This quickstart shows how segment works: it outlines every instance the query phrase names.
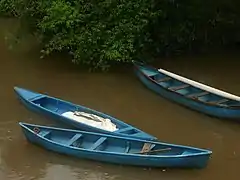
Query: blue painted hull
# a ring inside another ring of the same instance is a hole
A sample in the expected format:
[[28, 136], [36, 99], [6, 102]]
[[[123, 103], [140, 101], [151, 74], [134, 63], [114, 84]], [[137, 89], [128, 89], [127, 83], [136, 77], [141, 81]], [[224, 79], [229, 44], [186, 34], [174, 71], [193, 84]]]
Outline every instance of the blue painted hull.
[[[132, 137], [141, 139], [156, 140], [157, 138], [140, 130], [115, 118], [106, 114], [99, 112], [83, 106], [77, 105], [55, 98], [42, 94], [37, 93], [24, 89], [15, 87], [15, 91], [18, 96], [20, 100], [28, 109], [32, 111], [49, 117], [66, 124], [67, 125], [74, 127], [80, 130], [97, 132], [106, 134], [110, 134], [119, 136], [128, 137]], [[112, 132], [101, 129], [82, 123], [73, 120], [69, 118], [63, 116], [55, 112], [53, 108], [58, 108], [58, 104], [54, 107], [50, 107], [53, 109], [48, 109], [44, 107], [38, 105], [37, 103], [42, 101], [44, 98], [48, 100], [44, 100], [45, 102], [47, 101], [51, 102], [49, 104], [56, 101], [56, 102], [60, 102], [59, 106], [63, 107], [63, 111], [72, 110], [72, 111], [76, 110], [95, 114], [104, 118], [108, 118], [109, 119], [115, 124], [116, 124], [119, 130], [118, 131], [114, 131]]]
[[[28, 141], [35, 144], [39, 145], [49, 150], [59, 153], [86, 159], [99, 161], [117, 164], [132, 165], [136, 166], [153, 167], [197, 168], [204, 168], [207, 164], [210, 156], [212, 152], [211, 151], [185, 146], [175, 145], [151, 141], [115, 136], [103, 134], [80, 131], [69, 130], [57, 128], [53, 128], [44, 126], [33, 125], [24, 123], [20, 123], [24, 134]], [[80, 147], [66, 145], [69, 141], [60, 138], [62, 137], [69, 137], [70, 140], [71, 133], [77, 134], [81, 133], [83, 138], [81, 142], [84, 144], [84, 138], [90, 142], [94, 141], [99, 138], [103, 138], [107, 139], [107, 143], [99, 149], [89, 150], [94, 143], [90, 144], [86, 143], [79, 148]], [[149, 143], [156, 144], [155, 148], [160, 147], [168, 147], [172, 148], [172, 152], [166, 152], [166, 155], [162, 152], [153, 155], [149, 154], [147, 155], [135, 154], [130, 151], [135, 151], [139, 149], [140, 145], [145, 143]], [[46, 131], [54, 133], [45, 139], [41, 134], [37, 134], [30, 128], [34, 126], [39, 128], [42, 132]], [[128, 153], [124, 153], [124, 147], [127, 142], [131, 145]], [[91, 139], [96, 138], [95, 140]]]
[[[147, 74], [142, 71], [140, 66], [136, 65], [135, 66], [134, 71], [136, 75], [145, 86], [163, 97], [177, 103], [189, 108], [208, 115], [214, 117], [230, 119], [240, 120], [240, 108], [233, 108], [223, 107], [219, 106], [209, 105], [206, 103], [188, 98], [182, 94], [170, 91], [166, 88], [160, 85], [151, 79]], [[158, 74], [160, 73], [156, 69], [148, 67], [145, 67], [145, 72], [148, 71], [153, 74]], [[238, 101], [237, 104], [238, 102], [240, 106], [240, 104]]]

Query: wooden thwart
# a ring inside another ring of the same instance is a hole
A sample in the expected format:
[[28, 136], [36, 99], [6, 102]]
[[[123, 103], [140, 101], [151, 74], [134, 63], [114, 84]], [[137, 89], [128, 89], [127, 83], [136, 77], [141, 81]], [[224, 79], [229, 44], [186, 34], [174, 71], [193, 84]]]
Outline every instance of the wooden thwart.
[[222, 99], [217, 101], [213, 101], [207, 102], [210, 104], [214, 104], [215, 105], [223, 103], [229, 101], [228, 99]]
[[133, 127], [125, 127], [127, 128], [123, 128], [116, 131], [114, 132], [120, 133], [127, 132], [125, 131], [133, 130]]
[[131, 142], [127, 141], [126, 146], [125, 153], [128, 153], [130, 149], [130, 143]]
[[94, 150], [102, 144], [107, 138], [106, 137], [102, 137], [98, 139], [93, 145], [90, 149], [90, 150]]
[[70, 142], [66, 143], [69, 147], [70, 146], [82, 136], [82, 134], [76, 134], [68, 141]]
[[38, 95], [30, 98], [29, 97], [28, 101], [33, 101], [39, 99], [46, 96], [43, 95], [41, 94]]
[[144, 134], [145, 133], [139, 132], [134, 133], [134, 136], [137, 137], [138, 137]]
[[50, 131], [41, 131], [39, 134], [40, 136], [45, 137], [52, 132]]
[[163, 78], [156, 80], [158, 83], [171, 80], [173, 78], [168, 77], [164, 77], [166, 78]]
[[192, 98], [197, 98], [205, 95], [210, 94], [209, 92], [205, 91], [204, 92], [191, 94], [189, 95], [187, 95], [187, 97]]
[[186, 88], [190, 86], [191, 85], [185, 84], [182, 85], [173, 87], [169, 87], [168, 89], [174, 91], [180, 90]]

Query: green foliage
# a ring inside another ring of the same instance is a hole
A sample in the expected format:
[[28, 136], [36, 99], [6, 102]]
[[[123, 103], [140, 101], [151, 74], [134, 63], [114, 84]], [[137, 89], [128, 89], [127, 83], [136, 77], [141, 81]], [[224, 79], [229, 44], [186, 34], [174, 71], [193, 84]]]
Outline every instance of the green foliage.
[[146, 45], [152, 41], [148, 32], [148, 28], [151, 23], [155, 21], [160, 14], [160, 11], [154, 10], [148, 0], [134, 0], [130, 1], [126, 0], [112, 0], [114, 1], [106, 0], [97, 1], [81, 0], [76, 1], [56, 0], [52, 1], [46, 0], [41, 1], [33, 1], [25, 10], [22, 18], [28, 19], [24, 21], [32, 22], [36, 26], [34, 28], [45, 48], [42, 51], [43, 55], [48, 55], [53, 52], [62, 51], [67, 51], [73, 58], [73, 62], [78, 63], [86, 64], [94, 68], [100, 68], [103, 70], [107, 69], [113, 62], [131, 62], [143, 50]]
[[146, 60], [155, 55], [180, 53], [188, 51], [198, 50], [204, 47], [219, 46], [233, 44], [240, 39], [239, 32], [240, 25], [239, 23], [240, 11], [238, 10], [239, 4], [238, 0], [209, 1], [197, 0], [164, 0], [160, 1], [156, 0], [81, 0], [43, 0], [39, 1], [33, 0], [2, 0], [0, 3], [0, 14], [11, 14], [15, 16], [20, 16], [21, 23], [28, 27], [28, 29], [36, 35], [44, 46], [42, 51], [43, 57], [54, 52], [67, 52], [72, 56], [73, 62], [88, 65], [93, 68], [107, 69], [114, 62], [127, 63], [142, 57]]
[[222, 46], [232, 44], [240, 40], [239, 32], [240, 28], [239, 18], [240, 16], [240, 12], [238, 9], [240, 2], [237, 0], [225, 0], [219, 1], [215, 0], [211, 1], [195, 0], [173, 0], [168, 3], [160, 3], [156, 5], [160, 7], [165, 10], [165, 17], [158, 20], [158, 24], [155, 25], [156, 29], [151, 33], [157, 41], [155, 41], [156, 45], [161, 53], [169, 53], [167, 54], [180, 53], [186, 51], [191, 51], [201, 49], [205, 47]]
[[0, 3], [0, 15], [4, 16], [8, 16], [13, 17], [11, 16], [18, 17], [20, 15], [24, 2], [24, 0], [1, 0]]

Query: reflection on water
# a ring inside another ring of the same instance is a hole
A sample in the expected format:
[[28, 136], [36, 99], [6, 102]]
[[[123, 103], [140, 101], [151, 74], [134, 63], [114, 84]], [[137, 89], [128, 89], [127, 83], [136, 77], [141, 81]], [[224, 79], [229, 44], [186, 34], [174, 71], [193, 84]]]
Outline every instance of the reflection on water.
[[79, 179], [77, 178], [77, 174], [73, 171], [74, 170], [70, 168], [72, 167], [61, 165], [52, 165], [52, 164], [47, 166], [46, 171], [45, 177], [41, 178], [43, 180], [55, 180], [53, 179], [60, 180], [64, 180], [69, 179], [69, 177], [74, 180], [75, 180]]
[[[77, 70], [71, 65], [54, 57], [39, 61], [39, 54], [27, 44], [15, 46], [12, 52], [8, 50], [4, 37], [6, 32], [15, 24], [8, 20], [2, 20], [0, 31], [0, 51], [1, 55], [0, 78], [0, 107], [1, 111], [0, 130], [0, 180], [56, 180], [66, 179], [71, 180], [101, 180], [105, 179], [118, 180], [144, 180], [150, 178], [154, 180], [162, 179], [167, 180], [224, 180], [228, 179], [239, 180], [240, 152], [240, 147], [238, 143], [240, 132], [239, 124], [206, 116], [185, 108], [160, 97], [143, 86], [132, 73], [130, 68], [129, 71], [110, 73], [88, 73]], [[114, 165], [78, 159], [57, 154], [31, 144], [26, 141], [18, 125], [18, 121], [40, 124], [56, 124], [52, 120], [35, 114], [25, 109], [16, 98], [12, 88], [16, 85], [39, 92], [45, 93], [110, 114], [151, 134], [166, 142], [188, 145], [211, 149], [214, 153], [207, 168], [201, 170], [151, 169]], [[190, 57], [164, 60], [160, 62], [158, 66], [187, 77], [236, 94], [240, 96], [239, 69], [240, 61], [238, 61], [240, 54], [225, 53], [225, 54], [202, 57]]]

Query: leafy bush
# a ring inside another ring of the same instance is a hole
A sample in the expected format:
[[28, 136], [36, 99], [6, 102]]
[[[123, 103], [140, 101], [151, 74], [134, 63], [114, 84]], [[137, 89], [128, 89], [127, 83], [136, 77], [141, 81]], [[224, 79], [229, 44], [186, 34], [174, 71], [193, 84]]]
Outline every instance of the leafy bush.
[[37, 32], [45, 48], [42, 51], [43, 55], [47, 55], [53, 52], [60, 51], [66, 51], [71, 54], [75, 63], [83, 63], [95, 68], [107, 69], [109, 65], [115, 62], [130, 62], [138, 55], [142, 52], [148, 43], [152, 42], [148, 29], [151, 23], [155, 21], [160, 14], [160, 11], [154, 9], [151, 3], [147, 0], [134, 0], [130, 1], [126, 0], [112, 0], [114, 1], [106, 0], [98, 1], [80, 0], [76, 1], [58, 0], [51, 1], [47, 0], [41, 1], [30, 1], [21, 18], [28, 22], [33, 22], [31, 27]]
[[86, 64], [94, 68], [107, 69], [112, 63], [119, 62], [121, 63], [130, 62], [135, 59], [145, 57], [144, 60], [150, 59], [153, 55], [181, 53], [210, 46], [220, 46], [232, 44], [239, 40], [239, 23], [240, 11], [238, 11], [239, 0], [208, 1], [196, 0], [165, 0], [161, 1], [153, 0], [69, 0], [43, 0], [39, 1], [31, 0], [2, 0], [0, 4], [0, 13], [2, 12], [19, 16], [23, 24], [26, 24], [30, 31], [37, 35], [44, 46], [42, 51], [43, 56], [48, 55], [54, 52], [67, 52], [72, 56], [73, 62], [78, 63]]
[[164, 10], [165, 16], [164, 18], [159, 18], [157, 24], [155, 24], [154, 29], [151, 33], [152, 37], [155, 41], [155, 47], [158, 47], [160, 54], [169, 54], [180, 53], [188, 51], [192, 51], [215, 46], [216, 47], [232, 44], [240, 40], [239, 32], [240, 28], [239, 17], [240, 19], [240, 12], [238, 9], [240, 2], [237, 0], [227, 0], [219, 1], [215, 0], [211, 1], [193, 0], [172, 0], [170, 3], [164, 3], [160, 2], [156, 5], [159, 6]]
[[1, 0], [0, 3], [0, 15], [4, 16], [8, 16], [13, 17], [11, 16], [17, 17], [19, 16], [23, 7], [24, 1], [25, 0]]

